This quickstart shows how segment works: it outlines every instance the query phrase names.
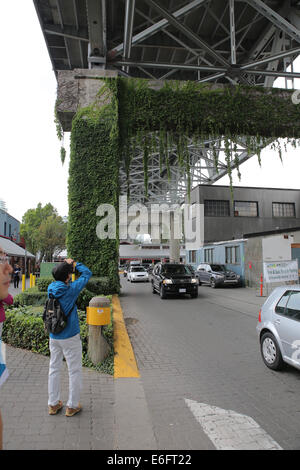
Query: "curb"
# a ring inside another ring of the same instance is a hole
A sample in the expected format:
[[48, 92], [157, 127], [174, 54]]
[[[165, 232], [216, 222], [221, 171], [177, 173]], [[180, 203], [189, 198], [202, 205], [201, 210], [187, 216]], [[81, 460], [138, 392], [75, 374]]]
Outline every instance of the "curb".
[[113, 312], [114, 336], [114, 378], [121, 378], [140, 377], [140, 376], [132, 346], [125, 325], [123, 313], [118, 295], [114, 294], [112, 298]]
[[115, 397], [114, 410], [114, 442], [113, 446], [115, 450], [150, 450], [157, 449], [157, 444], [143, 386], [132, 346], [127, 332], [122, 309], [118, 295], [114, 294], [112, 298], [113, 312], [114, 336], [114, 380]]

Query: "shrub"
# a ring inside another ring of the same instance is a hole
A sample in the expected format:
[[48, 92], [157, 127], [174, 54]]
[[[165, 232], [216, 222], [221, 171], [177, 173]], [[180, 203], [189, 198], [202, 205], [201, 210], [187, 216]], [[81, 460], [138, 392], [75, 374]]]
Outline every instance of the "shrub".
[[[92, 277], [87, 283], [86, 287], [89, 291], [94, 293], [94, 295], [108, 295], [114, 293], [114, 288], [109, 278], [110, 277]], [[36, 284], [38, 291], [43, 292], [47, 292], [48, 287], [50, 283], [54, 282], [54, 278], [39, 278], [36, 280]]]
[[80, 293], [77, 299], [76, 303], [79, 310], [86, 310], [86, 308], [89, 304], [90, 300], [96, 295], [94, 293], [89, 291], [88, 289], [84, 288]]
[[89, 281], [86, 286], [87, 289], [97, 295], [106, 295], [113, 294], [115, 291], [115, 286], [113, 286], [111, 281], [109, 277], [92, 277]]
[[38, 305], [44, 305], [47, 299], [47, 293], [45, 292], [40, 292], [37, 287], [32, 287], [34, 288], [27, 289], [14, 297], [14, 307], [29, 305], [37, 306]]
[[39, 291], [42, 292], [47, 292], [47, 289], [49, 285], [50, 284], [55, 280], [51, 277], [45, 277], [43, 278], [38, 278], [36, 281], [36, 285]]
[[[44, 324], [42, 319], [43, 311], [43, 307], [20, 306], [22, 307], [12, 307], [6, 310], [6, 319], [4, 323], [2, 338], [4, 342], [18, 348], [26, 349], [46, 356], [50, 356], [49, 345], [49, 337], [44, 330]], [[111, 318], [111, 323], [102, 329], [103, 334], [107, 340], [111, 348], [110, 353], [103, 362], [94, 366], [88, 358], [88, 326], [86, 322], [86, 312], [78, 309], [78, 313], [80, 328], [80, 334], [82, 342], [83, 355], [82, 356], [83, 365], [95, 369], [100, 372], [106, 373], [113, 375], [114, 354], [113, 349], [113, 332], [112, 315]]]
[[48, 336], [44, 330], [44, 324], [42, 318], [42, 313], [38, 314], [32, 314], [30, 307], [26, 306], [26, 307], [8, 309], [6, 312], [6, 318], [3, 329], [3, 341], [15, 347], [26, 349], [45, 355], [49, 355]]

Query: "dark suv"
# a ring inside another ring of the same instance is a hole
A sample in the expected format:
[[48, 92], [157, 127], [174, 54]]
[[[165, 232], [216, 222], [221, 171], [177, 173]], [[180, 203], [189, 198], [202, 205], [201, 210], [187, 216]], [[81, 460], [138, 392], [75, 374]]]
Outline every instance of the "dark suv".
[[199, 284], [205, 283], [210, 284], [210, 286], [214, 288], [218, 286], [230, 285], [234, 285], [241, 286], [241, 281], [240, 276], [233, 271], [228, 269], [225, 265], [215, 263], [211, 264], [207, 263], [203, 263], [198, 266], [196, 273], [196, 277], [198, 278]]
[[168, 294], [178, 294], [182, 295], [186, 294], [190, 294], [192, 298], [196, 298], [198, 295], [198, 280], [192, 275], [190, 270], [184, 264], [159, 263], [154, 266], [151, 280], [153, 293], [159, 293], [161, 298], [165, 299]]

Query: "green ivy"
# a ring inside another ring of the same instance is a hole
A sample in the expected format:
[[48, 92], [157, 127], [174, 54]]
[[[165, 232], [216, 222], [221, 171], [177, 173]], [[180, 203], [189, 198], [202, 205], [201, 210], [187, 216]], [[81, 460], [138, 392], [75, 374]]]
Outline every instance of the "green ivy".
[[[97, 99], [89, 106], [78, 111], [72, 122], [69, 186], [69, 217], [67, 243], [69, 255], [81, 260], [91, 268], [95, 276], [108, 277], [111, 292], [119, 292], [118, 261], [119, 254], [118, 221], [116, 239], [98, 240], [96, 233], [97, 218], [96, 213], [97, 207], [104, 203], [114, 206], [118, 219], [119, 176], [120, 158], [124, 160], [128, 183], [129, 194], [130, 166], [138, 145], [143, 152], [145, 197], [148, 197], [148, 173], [149, 157], [154, 152], [159, 154], [160, 170], [165, 169], [170, 180], [170, 154], [177, 148], [177, 157], [181, 172], [186, 174], [189, 196], [191, 187], [190, 160], [186, 137], [192, 138], [195, 146], [202, 147], [205, 141], [223, 139], [225, 147], [225, 155], [232, 194], [232, 169], [236, 168], [240, 178], [237, 148], [237, 136], [246, 136], [248, 153], [257, 153], [260, 164], [260, 145], [266, 145], [270, 138], [274, 140], [273, 147], [282, 157], [282, 149], [278, 138], [286, 138], [295, 146], [300, 142], [300, 107], [293, 104], [291, 98], [293, 90], [271, 89], [241, 85], [220, 85], [192, 82], [166, 81], [161, 85], [146, 79], [107, 78], [102, 80]], [[218, 168], [218, 153], [213, 145], [214, 165]]]
[[[160, 168], [164, 161], [170, 174], [168, 154], [175, 144], [177, 151], [178, 164], [190, 182], [189, 155], [187, 148], [186, 136], [192, 137], [195, 145], [203, 146], [204, 141], [208, 139], [219, 139], [222, 135], [225, 145], [225, 155], [228, 166], [228, 172], [232, 189], [232, 167], [234, 163], [240, 177], [236, 148], [236, 136], [247, 136], [247, 147], [249, 153], [257, 153], [260, 164], [260, 146], [266, 144], [268, 139], [272, 138], [280, 159], [282, 154], [279, 138], [286, 138], [295, 145], [299, 144], [300, 132], [300, 107], [293, 104], [291, 98], [293, 90], [271, 89], [241, 85], [230, 86], [191, 82], [165, 81], [163, 85], [158, 89], [153, 86], [153, 81], [142, 79], [134, 79], [118, 78], [119, 117], [122, 148], [128, 147], [127, 141], [137, 135], [147, 135], [150, 131], [153, 139], [159, 140]], [[149, 153], [144, 151], [144, 170], [146, 173]], [[216, 169], [218, 162], [218, 156], [214, 147], [213, 152]], [[232, 162], [232, 153], [231, 142], [235, 150], [235, 158]], [[147, 178], [145, 174], [145, 193], [147, 194]], [[130, 173], [129, 167], [126, 173]]]
[[100, 220], [96, 215], [97, 208], [101, 204], [111, 204], [115, 209], [118, 218], [119, 186], [119, 147], [117, 82], [111, 82], [109, 88], [101, 87], [99, 94], [102, 98], [105, 91], [105, 97], [109, 96], [111, 103], [100, 106], [96, 103], [86, 108], [80, 109], [72, 121], [71, 148], [69, 178], [69, 214], [67, 240], [68, 253], [75, 259], [82, 260], [92, 271], [94, 276], [109, 277], [110, 293], [119, 292], [120, 284], [118, 272], [119, 242], [118, 231], [115, 239], [108, 239], [102, 240], [97, 237], [96, 227]]

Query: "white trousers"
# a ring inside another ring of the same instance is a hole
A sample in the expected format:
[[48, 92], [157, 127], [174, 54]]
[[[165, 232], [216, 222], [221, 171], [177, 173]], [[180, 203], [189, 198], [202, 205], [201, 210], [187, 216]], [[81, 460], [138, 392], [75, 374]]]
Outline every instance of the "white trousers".
[[50, 358], [48, 384], [48, 405], [55, 406], [60, 400], [60, 378], [61, 368], [63, 361], [63, 356], [66, 360], [69, 376], [69, 396], [67, 406], [71, 408], [77, 408], [79, 404], [80, 395], [82, 384], [82, 345], [79, 333], [71, 338], [59, 340], [50, 338], [49, 344], [50, 350]]

